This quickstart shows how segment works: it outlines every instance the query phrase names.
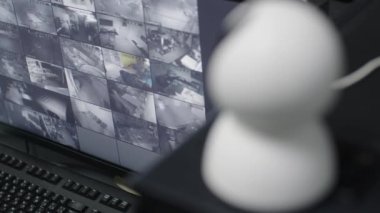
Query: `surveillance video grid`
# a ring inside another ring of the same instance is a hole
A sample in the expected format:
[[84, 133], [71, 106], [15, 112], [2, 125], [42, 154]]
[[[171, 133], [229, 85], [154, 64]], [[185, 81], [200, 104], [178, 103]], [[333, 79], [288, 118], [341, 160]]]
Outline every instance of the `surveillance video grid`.
[[55, 26], [54, 21], [53, 12], [51, 8], [51, 3], [49, 2], [38, 0], [13, 0], [13, 3], [17, 20], [19, 26], [25, 27], [36, 30], [52, 34], [55, 34]]
[[16, 53], [9, 52], [4, 50], [0, 50], [0, 75], [6, 76], [13, 79], [21, 81], [28, 82], [30, 81], [29, 72], [28, 74], [27, 66], [25, 62], [25, 57]]
[[87, 142], [78, 136], [79, 129], [86, 129], [88, 134], [97, 135], [101, 134], [113, 141], [133, 145], [151, 152], [165, 154], [175, 149], [204, 124], [205, 120], [204, 96], [201, 52], [199, 35], [197, 0], [0, 0], [0, 120], [78, 150], [92, 150]]

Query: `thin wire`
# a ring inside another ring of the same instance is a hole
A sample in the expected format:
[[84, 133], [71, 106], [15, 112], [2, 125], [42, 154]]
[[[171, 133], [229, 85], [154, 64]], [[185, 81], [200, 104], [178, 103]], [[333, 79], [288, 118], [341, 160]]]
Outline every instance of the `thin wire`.
[[368, 62], [363, 66], [351, 74], [348, 75], [340, 79], [333, 83], [332, 87], [333, 89], [342, 90], [347, 88], [359, 82], [372, 73], [378, 68], [380, 67], [380, 56], [377, 57]]

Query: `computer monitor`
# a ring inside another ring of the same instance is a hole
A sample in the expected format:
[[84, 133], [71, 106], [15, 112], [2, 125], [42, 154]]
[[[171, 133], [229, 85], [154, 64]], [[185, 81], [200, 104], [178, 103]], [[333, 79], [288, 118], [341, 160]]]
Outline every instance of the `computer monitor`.
[[95, 159], [121, 169], [142, 171], [162, 156], [174, 150], [206, 122], [205, 93], [201, 51], [197, 0], [0, 0], [0, 121], [7, 126], [38, 137], [47, 144]]

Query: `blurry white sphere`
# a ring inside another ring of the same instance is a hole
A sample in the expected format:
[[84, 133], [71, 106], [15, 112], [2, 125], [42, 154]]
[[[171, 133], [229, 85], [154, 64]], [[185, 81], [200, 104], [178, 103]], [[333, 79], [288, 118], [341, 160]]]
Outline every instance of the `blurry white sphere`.
[[329, 105], [334, 95], [330, 88], [332, 83], [341, 73], [344, 68], [343, 52], [341, 42], [337, 32], [324, 15], [314, 7], [304, 2], [285, 0], [260, 0], [242, 4], [226, 19], [226, 26], [232, 30], [217, 48], [210, 61], [208, 80], [208, 88], [215, 103], [223, 109], [246, 113], [259, 119], [261, 118], [289, 116], [306, 116], [322, 114]]
[[246, 210], [273, 212], [299, 210], [319, 201], [328, 192], [335, 180], [335, 152], [328, 132], [323, 122], [322, 117], [333, 103], [335, 92], [331, 88], [333, 83], [344, 70], [344, 57], [342, 43], [336, 30], [323, 13], [313, 6], [302, 1], [280, 0], [258, 0], [242, 4], [226, 18], [226, 28], [231, 31], [216, 49], [211, 58], [208, 75], [208, 87], [211, 97], [221, 109], [221, 113], [209, 132], [202, 160], [202, 174], [206, 184], [212, 192], [226, 202]]

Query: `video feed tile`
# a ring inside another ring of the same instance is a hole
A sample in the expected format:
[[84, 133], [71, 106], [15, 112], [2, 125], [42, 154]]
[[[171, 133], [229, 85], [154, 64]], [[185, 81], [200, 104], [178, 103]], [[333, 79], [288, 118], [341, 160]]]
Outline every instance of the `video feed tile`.
[[150, 63], [149, 59], [144, 58], [103, 48], [103, 52], [104, 60], [106, 71], [107, 79], [111, 80], [146, 90], [150, 90], [152, 86], [152, 82], [150, 68]]
[[113, 16], [120, 17], [126, 19], [134, 20], [142, 22], [144, 21], [144, 17], [142, 1], [140, 0], [106, 0], [108, 1], [102, 0], [95, 0], [96, 11], [98, 12], [107, 14]]
[[154, 123], [157, 123], [155, 110], [154, 99], [153, 93], [145, 91], [113, 82], [109, 82], [109, 85], [111, 101], [112, 109], [121, 113], [125, 113], [137, 118]]
[[45, 115], [42, 114], [24, 106], [22, 106], [8, 102], [5, 103], [8, 112], [9, 120], [9, 124], [30, 132], [31, 132], [40, 136], [46, 137], [47, 136], [47, 132], [43, 122]]
[[55, 119], [27, 107], [22, 106], [8, 102], [5, 103], [8, 112], [9, 118], [9, 123], [12, 125], [31, 132], [41, 136], [71, 147], [77, 149], [78, 149], [78, 139], [75, 127], [61, 120]]
[[62, 67], [51, 64], [31, 58], [26, 57], [26, 59], [30, 75], [30, 79], [32, 83], [47, 90], [55, 92], [68, 96], [69, 94], [66, 78]]
[[92, 131], [79, 127], [77, 128], [80, 145], [80, 150], [91, 155], [96, 156], [102, 159], [112, 162], [116, 164], [120, 164], [119, 160], [119, 156], [116, 141], [116, 139], [108, 137]]
[[14, 6], [18, 24], [20, 26], [52, 34], [56, 34], [56, 30], [54, 22], [52, 7], [50, 2], [39, 0], [13, 0], [13, 4]]
[[65, 67], [82, 72], [93, 75], [99, 77], [105, 78], [105, 70], [103, 62], [103, 58], [101, 48], [96, 46], [67, 39], [61, 38], [61, 42], [63, 55], [63, 59]]
[[143, 0], [145, 11], [145, 18], [148, 23], [150, 23], [181, 31], [190, 32], [190, 33], [199, 34], [198, 9], [197, 0]]
[[22, 56], [18, 54], [2, 50], [0, 50], [0, 75], [6, 76], [13, 79], [21, 81], [28, 82], [30, 81], [29, 75], [25, 61], [25, 57]]
[[120, 113], [114, 112], [114, 118], [116, 133], [117, 138], [122, 141], [126, 142], [154, 152], [160, 152], [159, 145], [157, 127], [155, 124], [135, 118], [125, 115]]
[[95, 77], [90, 75], [75, 71], [70, 70], [65, 68], [65, 73], [68, 81], [70, 96], [96, 105], [105, 108], [110, 108], [110, 101], [108, 89], [107, 84], [107, 80], [102, 78]]
[[196, 35], [164, 28], [160, 26], [151, 25], [147, 25], [147, 43], [148, 43], [150, 59], [156, 60], [170, 64], [172, 64], [200, 72], [202, 72], [202, 64], [201, 53], [200, 40], [198, 35]]
[[19, 32], [17, 26], [10, 24], [2, 22], [0, 22], [0, 49], [2, 49], [8, 51], [19, 53], [23, 52], [22, 51], [20, 40]]
[[[52, 3], [63, 5], [79, 9], [84, 10], [90, 11], [94, 12], [95, 11], [95, 7], [94, 0], [51, 0]], [[109, 0], [104, 0], [107, 1]]]
[[112, 116], [112, 112], [106, 109], [89, 103], [78, 100], [73, 98], [71, 101], [74, 115], [77, 125], [82, 127], [111, 137], [115, 137], [115, 133], [113, 121]]
[[31, 108], [54, 118], [62, 120], [69, 123], [74, 123], [71, 105], [69, 97], [37, 87], [36, 86], [28, 85], [28, 90], [31, 94], [32, 101], [29, 105]]
[[0, 99], [0, 122], [7, 123], [9, 123], [8, 117], [8, 113], [6, 108], [5, 105], [5, 101], [2, 99]]
[[200, 129], [200, 126], [194, 125], [187, 125], [177, 129], [172, 129], [162, 126], [158, 125], [158, 131], [160, 142], [161, 153], [164, 154], [170, 153], [177, 149], [178, 148], [183, 144], [195, 133]]
[[151, 66], [152, 75], [153, 83], [153, 90], [158, 93], [180, 100], [199, 105], [204, 106], [204, 97], [203, 80], [202, 73], [178, 67], [168, 64], [157, 62], [152, 61]]
[[100, 31], [100, 38], [102, 46], [108, 48], [119, 51], [135, 55], [137, 56], [148, 57], [148, 49], [146, 41], [146, 35], [145, 26], [143, 23], [125, 19], [113, 17], [112, 16], [97, 14], [98, 19]]
[[203, 125], [206, 120], [205, 115], [205, 108], [200, 106], [180, 101], [174, 99], [159, 95], [155, 94], [155, 99], [157, 119], [159, 125], [171, 129], [178, 131], [187, 130], [191, 130], [190, 131], [199, 129]]
[[159, 153], [155, 153], [128, 143], [117, 140], [117, 144], [120, 160], [121, 165], [134, 171], [141, 172], [145, 172], [161, 159], [162, 157]]
[[12, 24], [17, 25], [16, 17], [14, 13], [14, 8], [12, 2], [12, 0], [0, 0], [0, 21]]
[[63, 145], [65, 145], [75, 149], [79, 149], [79, 144], [78, 137], [75, 125], [64, 122], [64, 121], [47, 116], [44, 116], [43, 123], [46, 129], [47, 135], [46, 137], [50, 139]]
[[56, 27], [58, 35], [69, 38], [73, 39], [73, 40], [85, 42], [97, 45], [100, 45], [98, 25], [96, 17], [94, 12], [90, 12], [60, 5], [57, 5], [53, 7]]
[[23, 46], [25, 54], [31, 57], [36, 58], [45, 62], [62, 66], [61, 48], [58, 37], [54, 35], [49, 34], [40, 32], [25, 28], [20, 28], [20, 32]]
[[26, 84], [22, 82], [2, 77], [0, 78], [1, 88], [5, 99], [13, 103], [31, 108], [32, 110], [37, 111], [55, 118], [71, 123], [73, 122], [71, 106], [70, 105], [70, 101], [68, 97], [52, 92], [43, 89], [32, 85]]
[[32, 99], [28, 90], [29, 89], [28, 85], [23, 82], [18, 81], [5, 77], [0, 76], [0, 85], [2, 94], [5, 100], [6, 100], [19, 105], [27, 105]]

